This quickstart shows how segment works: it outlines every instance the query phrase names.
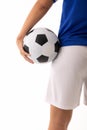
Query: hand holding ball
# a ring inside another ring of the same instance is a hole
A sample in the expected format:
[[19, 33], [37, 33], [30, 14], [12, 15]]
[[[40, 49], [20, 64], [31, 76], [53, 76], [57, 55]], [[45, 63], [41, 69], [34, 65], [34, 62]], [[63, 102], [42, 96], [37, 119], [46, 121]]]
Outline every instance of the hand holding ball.
[[24, 43], [23, 48], [26, 52], [30, 54], [31, 56], [30, 58], [36, 63], [43, 63], [50, 62], [55, 59], [58, 54], [60, 47], [60, 45], [57, 37], [54, 32], [53, 32], [50, 30], [46, 28], [37, 28], [35, 29], [34, 29], [27, 33], [27, 34], [24, 39]]

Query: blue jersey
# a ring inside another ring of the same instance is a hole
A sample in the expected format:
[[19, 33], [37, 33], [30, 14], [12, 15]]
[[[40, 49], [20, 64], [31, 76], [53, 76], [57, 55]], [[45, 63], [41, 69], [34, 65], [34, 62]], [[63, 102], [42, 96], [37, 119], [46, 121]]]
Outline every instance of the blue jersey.
[[[61, 46], [76, 45], [80, 45], [87, 46], [87, 0], [64, 0], [63, 2], [62, 13], [60, 26], [59, 30], [58, 37], [60, 41]], [[58, 0], [52, 0], [55, 2]]]

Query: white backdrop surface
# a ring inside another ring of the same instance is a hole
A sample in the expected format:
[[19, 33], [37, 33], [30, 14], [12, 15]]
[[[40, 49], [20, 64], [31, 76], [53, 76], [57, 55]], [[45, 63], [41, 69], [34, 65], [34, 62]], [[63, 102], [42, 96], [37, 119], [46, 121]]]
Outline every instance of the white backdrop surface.
[[[49, 119], [49, 106], [44, 100], [45, 95], [47, 87], [47, 83], [49, 78], [50, 68], [50, 62], [49, 64], [41, 65], [40, 64], [36, 65], [36, 64], [32, 65], [27, 62], [22, 58], [16, 45], [16, 38], [27, 15], [30, 10], [35, 2], [35, 0], [29, 1], [31, 0], [21, 0], [15, 1], [7, 0], [9, 1], [4, 0], [0, 2], [0, 130], [47, 130]], [[52, 30], [57, 34], [58, 32], [60, 20], [61, 12], [61, 7], [62, 3], [61, 0], [58, 1], [49, 11], [42, 20], [35, 25], [35, 27], [46, 27]], [[82, 98], [81, 96], [81, 103], [80, 107], [76, 108], [74, 111], [72, 120], [69, 126], [69, 130], [87, 130], [87, 122], [86, 124], [87, 116], [87, 107], [85, 107], [82, 103], [83, 96]]]

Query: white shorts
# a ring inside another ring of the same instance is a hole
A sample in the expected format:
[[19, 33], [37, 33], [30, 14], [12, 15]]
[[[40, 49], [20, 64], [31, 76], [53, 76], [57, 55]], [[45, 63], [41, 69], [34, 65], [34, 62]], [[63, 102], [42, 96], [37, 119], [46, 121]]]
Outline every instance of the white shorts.
[[[59, 108], [64, 109], [73, 109], [79, 105], [80, 101], [81, 92], [83, 87], [84, 86], [84, 103], [86, 106], [87, 102], [87, 47], [83, 46], [65, 46], [67, 47], [62, 47], [58, 56], [52, 63], [51, 70], [50, 78], [49, 80], [47, 92], [46, 97], [46, 101], [52, 105], [53, 105]], [[84, 85], [83, 84], [84, 82]]]

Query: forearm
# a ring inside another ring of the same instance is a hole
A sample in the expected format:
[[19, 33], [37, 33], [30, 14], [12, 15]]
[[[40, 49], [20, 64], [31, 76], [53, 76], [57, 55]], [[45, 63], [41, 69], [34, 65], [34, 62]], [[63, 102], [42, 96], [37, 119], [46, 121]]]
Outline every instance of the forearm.
[[44, 16], [47, 12], [51, 6], [52, 4], [52, 0], [38, 0], [34, 6], [31, 11], [28, 15], [26, 19], [20, 32], [18, 36], [18, 39], [23, 39], [27, 32], [29, 30]]

